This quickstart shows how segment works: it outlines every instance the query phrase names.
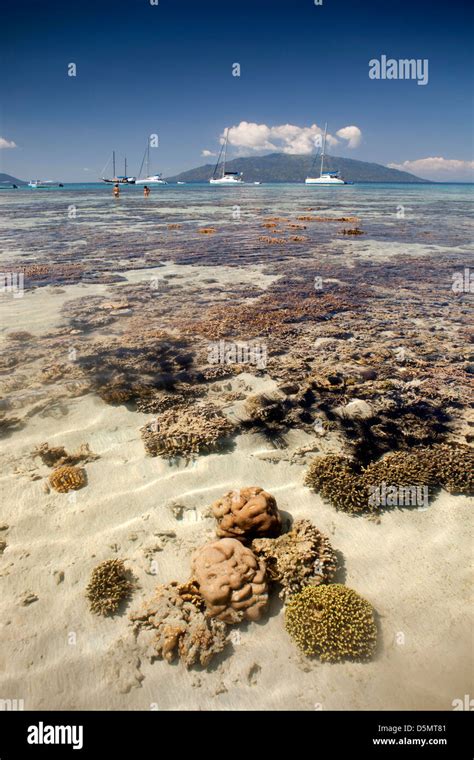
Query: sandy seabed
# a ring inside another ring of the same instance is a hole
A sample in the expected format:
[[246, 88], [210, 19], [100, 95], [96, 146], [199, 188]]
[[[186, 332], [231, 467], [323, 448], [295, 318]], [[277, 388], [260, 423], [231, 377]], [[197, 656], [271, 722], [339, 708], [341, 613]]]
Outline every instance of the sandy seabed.
[[[18, 364], [3, 375], [10, 388], [14, 375], [26, 376], [9, 413], [20, 417], [20, 427], [6, 430], [1, 452], [2, 556], [0, 699], [23, 699], [25, 709], [238, 710], [330, 710], [447, 709], [472, 688], [472, 617], [470, 575], [472, 556], [472, 498], [440, 491], [427, 508], [387, 510], [376, 520], [339, 512], [304, 485], [304, 475], [314, 451], [332, 448], [305, 429], [291, 428], [286, 435], [286, 447], [276, 447], [254, 431], [239, 431], [232, 449], [196, 456], [189, 462], [146, 456], [139, 428], [153, 417], [122, 405], [110, 405], [89, 387], [72, 397], [64, 393], [48, 405], [48, 390], [31, 380], [33, 370]], [[376, 609], [379, 640], [375, 657], [367, 663], [324, 663], [301, 655], [285, 629], [283, 603], [273, 594], [268, 615], [257, 623], [239, 625], [233, 641], [206, 669], [146, 659], [132, 634], [128, 614], [152, 594], [157, 583], [188, 580], [191, 552], [215, 536], [215, 523], [207, 507], [230, 489], [259, 484], [276, 497], [279, 509], [293, 519], [308, 518], [329, 537], [341, 561], [335, 580], [357, 590]], [[147, 283], [155, 270], [134, 267], [119, 284], [61, 284], [61, 288], [41, 287], [2, 304], [2, 354], [9, 356], [11, 331], [25, 331], [40, 339], [65, 326], [70, 301], [91, 297], [122, 299], [122, 290]], [[184, 293], [214, 286], [258, 287], [263, 294], [282, 276], [257, 263], [244, 268], [167, 263], [164, 270]], [[104, 559], [123, 558], [138, 580], [132, 599], [118, 615], [106, 618], [91, 614], [84, 591], [93, 568]], [[75, 451], [85, 442], [99, 458], [86, 464], [87, 487], [63, 495], [45, 487], [50, 470], [30, 453], [43, 442]], [[228, 413], [238, 419], [241, 399], [256, 393], [273, 393], [278, 383], [267, 374], [244, 370], [228, 378], [218, 378], [209, 385], [214, 398], [226, 397]], [[42, 360], [48, 365], [52, 342], [32, 360], [35, 373]], [[63, 352], [77, 337], [63, 332], [60, 341]]]

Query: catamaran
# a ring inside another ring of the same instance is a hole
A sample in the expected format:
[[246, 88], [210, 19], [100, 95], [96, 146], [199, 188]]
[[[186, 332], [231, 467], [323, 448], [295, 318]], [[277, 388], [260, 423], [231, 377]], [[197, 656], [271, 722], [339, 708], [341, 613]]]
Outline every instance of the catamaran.
[[[142, 184], [146, 185], [151, 184], [157, 184], [164, 185], [169, 184], [163, 179], [161, 174], [150, 175], [149, 171], [150, 157], [150, 146], [147, 140], [147, 147], [144, 154], [140, 168], [139, 173], [139, 179], [135, 180], [135, 184]], [[146, 174], [145, 178], [141, 178], [141, 174], [144, 162]]]
[[63, 187], [63, 184], [58, 182], [53, 181], [36, 179], [37, 180], [30, 180], [28, 186], [34, 189], [45, 188]]
[[[107, 183], [118, 184], [135, 184], [136, 180], [135, 177], [129, 177], [127, 174], [127, 160], [125, 156], [125, 171], [123, 176], [116, 176], [115, 157], [115, 151], [113, 151], [112, 154], [113, 174], [113, 178], [106, 178], [102, 175], [101, 180]], [[104, 168], [103, 173], [104, 173], [110, 161], [110, 158], [109, 160]]]
[[[230, 172], [225, 170], [228, 138], [229, 129], [226, 129], [224, 144], [223, 144], [214, 170], [213, 177], [209, 181], [210, 184], [230, 186], [235, 185], [240, 185], [244, 184], [243, 180], [241, 179], [242, 173], [236, 172]], [[222, 155], [223, 158], [220, 172], [218, 171]]]
[[[327, 124], [326, 122], [325, 127], [323, 143], [321, 155], [320, 173], [320, 177], [307, 177], [305, 180], [305, 184], [313, 185], [336, 186], [344, 185], [348, 184], [345, 180], [339, 177], [339, 171], [330, 171], [328, 170], [324, 171], [324, 163], [326, 142], [327, 130]], [[313, 165], [314, 167], [314, 160]]]

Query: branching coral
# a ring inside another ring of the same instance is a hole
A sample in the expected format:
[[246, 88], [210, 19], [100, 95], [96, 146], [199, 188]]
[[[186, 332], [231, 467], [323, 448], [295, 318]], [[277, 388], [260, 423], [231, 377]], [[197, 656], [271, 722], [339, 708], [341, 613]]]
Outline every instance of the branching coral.
[[474, 493], [474, 449], [466, 445], [461, 445], [451, 446], [444, 444], [433, 445], [426, 455], [428, 462], [427, 466], [431, 469], [433, 476], [445, 489], [451, 493], [456, 493], [470, 494]]
[[194, 454], [214, 449], [233, 431], [234, 426], [220, 411], [217, 407], [211, 404], [207, 404], [186, 409], [170, 409], [157, 416], [156, 420], [140, 428], [146, 451], [153, 456], [165, 456], [169, 457]]
[[155, 390], [148, 395], [144, 395], [136, 401], [137, 410], [141, 412], [159, 414], [171, 408], [181, 407], [187, 404], [192, 400], [204, 395], [204, 389], [187, 385], [180, 385], [175, 388], [173, 392], [161, 390]]
[[134, 587], [129, 577], [129, 572], [125, 567], [123, 560], [113, 559], [102, 561], [92, 572], [90, 581], [86, 589], [86, 596], [90, 603], [90, 608], [93, 613], [104, 615], [110, 615], [115, 613], [118, 609], [121, 602], [129, 597]]
[[348, 512], [359, 512], [370, 511], [376, 507], [376, 502], [369, 498], [374, 489], [382, 485], [400, 487], [426, 486], [432, 490], [441, 486], [453, 493], [472, 493], [474, 489], [474, 449], [464, 445], [437, 444], [430, 447], [420, 447], [410, 452], [391, 452], [378, 461], [358, 470], [356, 464], [347, 458], [336, 455], [327, 455], [313, 460], [306, 474], [305, 483], [331, 502], [336, 508]]
[[193, 578], [197, 583], [201, 594], [204, 599], [209, 616], [228, 623], [237, 623], [243, 620], [255, 621], [260, 618], [268, 603], [268, 598], [265, 563], [256, 558], [252, 551], [244, 546], [240, 541], [229, 537], [205, 545], [194, 553], [192, 561]]
[[322, 533], [308, 520], [297, 520], [289, 532], [276, 538], [257, 538], [252, 542], [251, 547], [257, 557], [265, 561], [269, 580], [280, 583], [282, 587], [280, 597], [286, 600], [306, 586], [314, 586], [330, 581], [333, 577], [337, 567], [337, 561], [335, 552], [330, 543], [329, 539]]
[[72, 490], [78, 490], [87, 484], [85, 471], [81, 468], [65, 465], [54, 470], [49, 477], [49, 485], [55, 490], [60, 493], [66, 493]]
[[188, 669], [197, 663], [206, 667], [214, 656], [226, 647], [226, 624], [220, 621], [206, 616], [203, 611], [203, 601], [196, 586], [191, 583], [180, 586], [174, 582], [170, 584], [158, 586], [153, 598], [145, 603], [141, 609], [131, 614], [130, 617], [137, 632], [146, 631], [149, 638], [149, 652], [152, 658], [162, 658], [171, 663], [177, 655]]
[[275, 498], [260, 487], [248, 487], [238, 490], [229, 492], [223, 497], [212, 504], [212, 511], [218, 522], [218, 526], [216, 532], [219, 537], [226, 537], [242, 539], [249, 539], [257, 537], [268, 537], [277, 536], [281, 530], [281, 522]]
[[52, 447], [46, 442], [39, 445], [32, 453], [33, 457], [39, 456], [44, 464], [48, 466], [77, 465], [75, 464], [90, 462], [98, 459], [98, 455], [94, 454], [90, 449], [87, 443], [81, 445], [77, 451], [69, 454], [63, 446], [57, 447]]
[[341, 584], [308, 586], [301, 592], [292, 597], [285, 611], [285, 627], [302, 651], [307, 655], [316, 655], [323, 661], [335, 662], [344, 659], [362, 660], [371, 658], [376, 647], [377, 631], [372, 606], [354, 591]]
[[331, 454], [321, 457], [317, 457], [311, 462], [305, 478], [305, 484], [320, 494], [325, 499], [331, 502], [336, 509], [348, 512], [362, 512], [369, 509], [367, 490], [360, 477], [353, 468], [349, 459], [338, 455]]

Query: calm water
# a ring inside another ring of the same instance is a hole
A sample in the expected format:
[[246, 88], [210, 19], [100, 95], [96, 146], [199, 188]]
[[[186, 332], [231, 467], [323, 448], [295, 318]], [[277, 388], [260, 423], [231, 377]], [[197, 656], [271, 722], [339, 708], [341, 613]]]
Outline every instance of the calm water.
[[[227, 225], [240, 225], [237, 237], [245, 232], [245, 225], [256, 225], [267, 215], [296, 216], [312, 212], [321, 215], [344, 216], [358, 216], [367, 240], [385, 240], [453, 247], [466, 247], [472, 239], [472, 214], [474, 195], [474, 185], [461, 184], [431, 185], [393, 184], [358, 184], [335, 188], [308, 187], [303, 184], [246, 185], [236, 188], [216, 188], [207, 184], [154, 186], [148, 199], [143, 198], [143, 188], [139, 186], [123, 186], [119, 200], [113, 199], [111, 185], [97, 184], [68, 184], [63, 188], [33, 190], [26, 188], [0, 191], [0, 261], [40, 255], [46, 260], [49, 251], [80, 249], [81, 257], [97, 252], [98, 247], [111, 245], [123, 257], [136, 246], [146, 242], [147, 246], [165, 244], [163, 233], [170, 223], [181, 224], [184, 239], [186, 231], [207, 224], [225, 229]], [[322, 242], [330, 235], [320, 225]]]

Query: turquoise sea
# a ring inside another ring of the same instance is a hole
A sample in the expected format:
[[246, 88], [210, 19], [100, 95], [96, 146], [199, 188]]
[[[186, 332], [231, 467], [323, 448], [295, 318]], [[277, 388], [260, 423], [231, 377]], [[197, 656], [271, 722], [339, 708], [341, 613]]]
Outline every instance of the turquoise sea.
[[[193, 230], [199, 225], [240, 226], [239, 230], [233, 230], [232, 240], [245, 236], [245, 228], [270, 215], [286, 216], [305, 213], [335, 216], [358, 216], [365, 235], [364, 240], [391, 240], [451, 247], [468, 245], [472, 239], [472, 215], [474, 196], [474, 184], [357, 184], [336, 188], [320, 188], [296, 184], [269, 184], [222, 188], [199, 184], [152, 186], [150, 198], [143, 198], [143, 186], [122, 186], [119, 200], [112, 198], [112, 186], [101, 183], [85, 184], [67, 184], [62, 188], [32, 190], [27, 188], [0, 191], [0, 257], [10, 259], [36, 252], [45, 258], [50, 249], [80, 244], [82, 257], [97, 251], [97, 246], [113, 245], [121, 255], [146, 242], [147, 247], [163, 243], [163, 228], [171, 224], [180, 224], [183, 240], [187, 229]], [[321, 243], [328, 239], [331, 232], [321, 228]]]

